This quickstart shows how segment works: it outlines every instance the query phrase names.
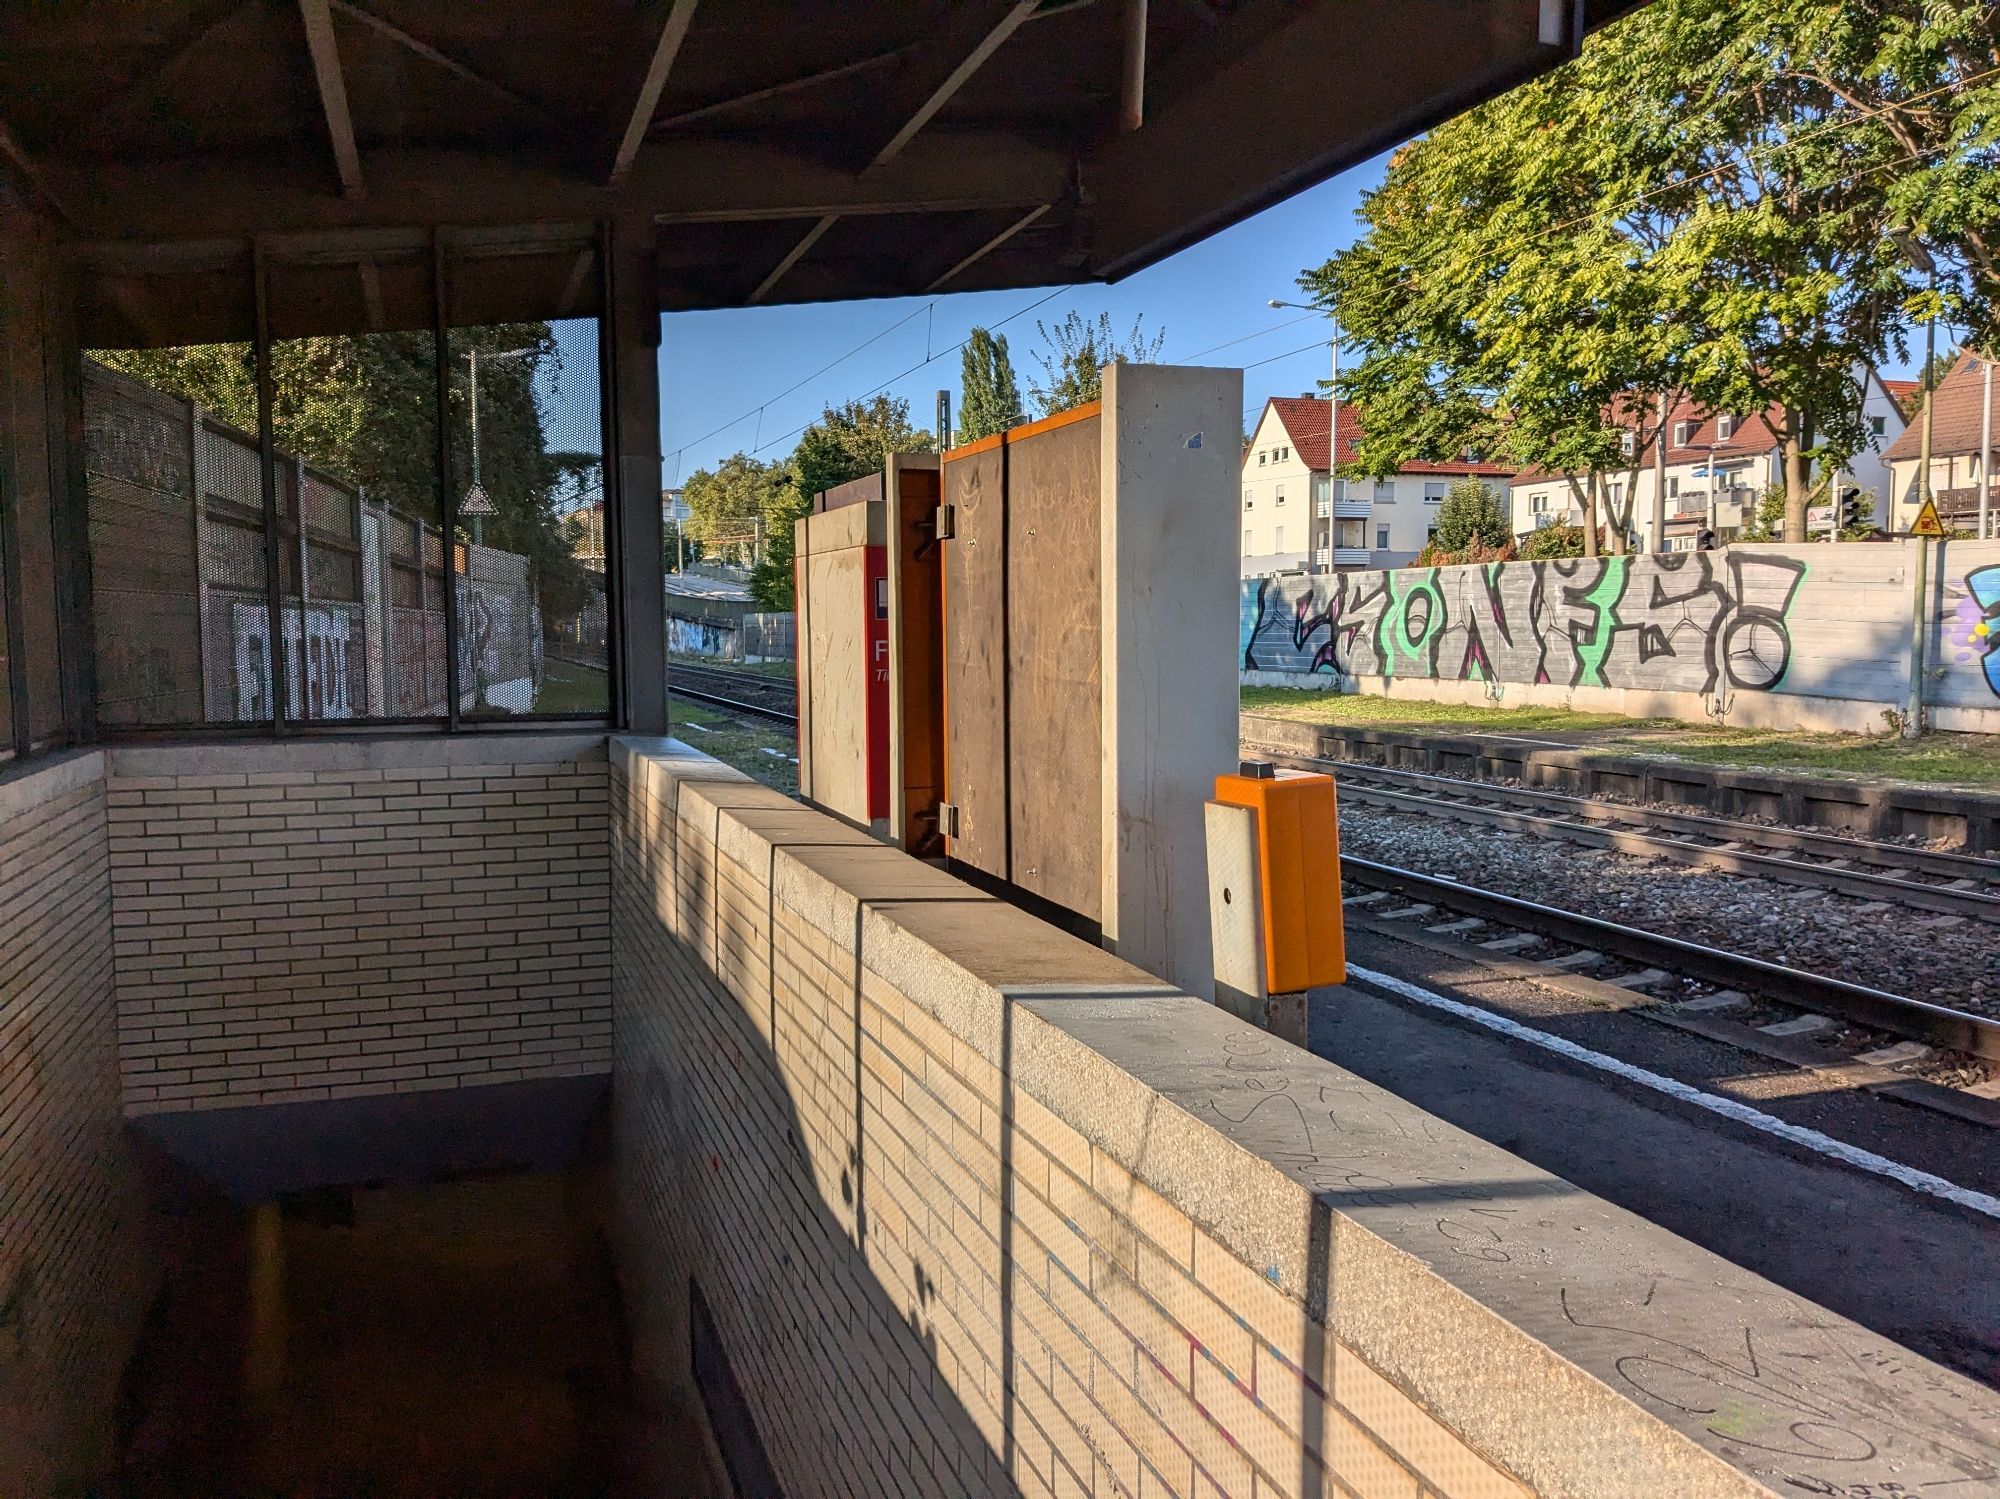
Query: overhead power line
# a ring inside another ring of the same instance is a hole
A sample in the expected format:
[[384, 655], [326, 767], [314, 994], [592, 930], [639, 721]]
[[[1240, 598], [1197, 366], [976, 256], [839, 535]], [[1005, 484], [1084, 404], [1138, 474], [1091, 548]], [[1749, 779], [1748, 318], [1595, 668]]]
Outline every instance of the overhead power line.
[[[924, 359], [875, 386], [856, 399], [865, 400], [890, 388], [929, 365], [962, 349], [971, 340], [969, 335], [965, 339]], [[1030, 304], [986, 327], [989, 332], [1026, 315], [1072, 289], [1066, 286], [1057, 288]], [[803, 433], [812, 423], [808, 422], [753, 450], [753, 454], [775, 447]], [[946, 439], [944, 434], [940, 434], [939, 439], [942, 444]]]

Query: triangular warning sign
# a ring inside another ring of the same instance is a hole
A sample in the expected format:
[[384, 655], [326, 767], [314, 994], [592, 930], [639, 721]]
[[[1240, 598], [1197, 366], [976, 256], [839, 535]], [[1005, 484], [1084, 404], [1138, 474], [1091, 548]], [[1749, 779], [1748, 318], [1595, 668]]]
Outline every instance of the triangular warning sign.
[[1942, 538], [1946, 533], [1932, 500], [1927, 498], [1922, 505], [1909, 534], [1915, 537]]
[[470, 487], [461, 501], [459, 509], [460, 516], [491, 516], [497, 514], [497, 510], [491, 498], [481, 485], [476, 483]]

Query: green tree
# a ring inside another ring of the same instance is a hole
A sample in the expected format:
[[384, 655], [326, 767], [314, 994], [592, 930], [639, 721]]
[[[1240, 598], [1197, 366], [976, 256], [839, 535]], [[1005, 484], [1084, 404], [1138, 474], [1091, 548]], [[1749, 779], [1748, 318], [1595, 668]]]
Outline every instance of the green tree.
[[1961, 351], [1955, 347], [1940, 350], [1928, 359], [1920, 369], [1918, 375], [1919, 383], [1926, 389], [1935, 389], [1950, 372], [1960, 357]]
[[686, 480], [682, 495], [689, 509], [688, 535], [713, 553], [756, 537], [773, 502], [773, 491], [785, 486], [789, 479], [781, 464], [766, 463], [740, 451], [719, 463], [715, 469], [699, 469]]
[[981, 327], [972, 329], [962, 353], [962, 372], [960, 402], [954, 441], [962, 445], [1010, 428], [1023, 418], [1021, 398], [1005, 335], [996, 337]]
[[1382, 186], [1362, 202], [1363, 238], [1299, 280], [1320, 301], [1339, 307], [1344, 331], [1362, 355], [1343, 375], [1340, 393], [1360, 407], [1363, 432], [1354, 469], [1384, 476], [1411, 460], [1451, 461], [1470, 451], [1564, 475], [1586, 523], [1579, 534], [1594, 555], [1607, 474], [1626, 465], [1626, 433], [1635, 427], [1640, 449], [1657, 428], [1657, 400], [1633, 399], [1633, 392], [1674, 388], [1686, 339], [1676, 312], [1688, 294], [1682, 275], [1658, 258], [1664, 227], [1645, 215], [1608, 216], [1604, 207], [1630, 197], [1643, 182], [1642, 163], [1608, 147], [1614, 102], [1587, 70], [1573, 64], [1443, 125], [1395, 154]]
[[1551, 560], [1583, 557], [1586, 553], [1586, 534], [1581, 526], [1567, 524], [1559, 524], [1535, 530], [1520, 547], [1519, 554], [1523, 560]]
[[1838, 118], [1845, 159], [1880, 196], [1881, 230], [1901, 248], [1924, 247], [1933, 258], [1950, 320], [1968, 330], [1968, 345], [1991, 350], [2000, 336], [2000, 34], [1993, 5], [1976, 0], [1761, 0], [1735, 8], [1743, 45], [1782, 59], [1782, 67]]
[[[1575, 62], [1452, 121], [1396, 155], [1382, 189], [1363, 203], [1364, 240], [1301, 282], [1337, 307], [1364, 357], [1342, 384], [1365, 418], [1362, 467], [1381, 473], [1402, 457], [1441, 457], [1468, 443], [1567, 475], [1585, 517], [1584, 546], [1592, 550], [1611, 473], [1636, 479], [1665, 395], [1687, 396], [1706, 411], [1770, 415], [1784, 454], [1787, 535], [1801, 540], [1816, 467], [1827, 472], [1866, 441], [1856, 369], [1902, 347], [1909, 319], [1921, 311], [1912, 242], [1955, 247], [1958, 267], [1975, 262], [1992, 223], [1994, 103], [1984, 105], [1982, 138], [1962, 108], [1941, 109], [1931, 134], [1960, 189], [1949, 234], [1942, 209], [1921, 221], [1901, 186], [1887, 134], [1901, 111], [1862, 117], [1852, 102], [1932, 79], [1971, 79], [1993, 32], [1992, 9], [1963, 0], [1869, 0], [1837, 8], [1808, 0], [1681, 0], [1648, 7], [1595, 35]], [[1616, 546], [1630, 516], [1610, 516]]]
[[749, 582], [753, 596], [768, 610], [788, 610], [794, 607], [795, 522], [806, 514], [815, 496], [826, 489], [881, 470], [890, 452], [933, 452], [937, 444], [931, 432], [911, 425], [907, 399], [880, 395], [824, 408], [822, 418], [805, 429], [781, 474], [782, 480], [764, 492], [764, 553]]
[[[1895, 233], [1887, 195], [1893, 177], [1865, 134], [1853, 130], [1843, 98], [1817, 71], [1821, 21], [1797, 0], [1745, 5], [1742, 0], [1680, 0], [1636, 14], [1597, 47], [1600, 70], [1615, 60], [1619, 104], [1612, 144], [1652, 164], [1651, 209], [1673, 227], [1663, 254], [1678, 267], [1691, 294], [1682, 312], [1693, 334], [1685, 387], [1709, 411], [1767, 414], [1782, 450], [1786, 540], [1804, 541], [1816, 466], [1829, 472], [1867, 442], [1858, 367], [1877, 362], [1901, 337], [1919, 290], [1916, 266]], [[1896, 8], [1914, 20], [1927, 5], [1899, 0]]]
[[1130, 333], [1121, 341], [1115, 333], [1109, 313], [1102, 313], [1092, 322], [1073, 310], [1053, 328], [1037, 320], [1037, 328], [1049, 348], [1035, 355], [1043, 371], [1041, 381], [1031, 381], [1030, 392], [1045, 417], [1100, 399], [1102, 391], [1101, 368], [1108, 363], [1154, 363], [1165, 341], [1164, 329], [1148, 339], [1142, 328], [1143, 317], [1135, 319]]
[[[471, 477], [470, 404], [464, 357], [476, 347], [482, 356], [526, 349], [526, 356], [482, 361], [480, 368], [480, 473], [497, 512], [482, 528], [486, 544], [530, 559], [545, 620], [577, 613], [595, 585], [573, 555], [575, 536], [566, 512], [593, 489], [602, 493], [601, 459], [595, 454], [549, 449], [541, 408], [564, 397], [568, 373], [547, 323], [508, 323], [450, 332], [453, 372], [447, 416], [453, 485], [463, 492]], [[389, 332], [354, 336], [283, 339], [270, 346], [273, 436], [278, 448], [400, 510], [437, 522], [438, 507], [434, 343], [429, 333]], [[97, 362], [202, 406], [248, 434], [258, 428], [255, 372], [249, 345], [231, 344], [92, 353]]]
[[1469, 476], [1456, 481], [1450, 488], [1438, 511], [1433, 540], [1440, 550], [1452, 553], [1464, 552], [1475, 543], [1496, 549], [1511, 539], [1512, 534], [1506, 515], [1482, 480]]
[[1766, 486], [1759, 496], [1753, 514], [1749, 515], [1733, 540], [1746, 543], [1783, 541], [1786, 517], [1787, 493], [1782, 482]]

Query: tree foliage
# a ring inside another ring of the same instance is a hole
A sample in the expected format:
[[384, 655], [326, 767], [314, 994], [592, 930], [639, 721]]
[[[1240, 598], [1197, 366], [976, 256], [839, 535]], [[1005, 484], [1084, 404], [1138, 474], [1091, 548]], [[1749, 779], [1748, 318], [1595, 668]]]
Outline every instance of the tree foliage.
[[[481, 361], [479, 389], [481, 481], [498, 511], [483, 524], [484, 544], [530, 559], [545, 619], [564, 618], [585, 606], [594, 584], [572, 553], [577, 535], [565, 511], [602, 494], [601, 458], [594, 453], [551, 450], [542, 418], [542, 406], [563, 398], [567, 373], [551, 326], [536, 321], [451, 330], [452, 377], [447, 415], [452, 482], [462, 493], [472, 480], [471, 415], [465, 356], [528, 349], [526, 357]], [[346, 337], [306, 337], [274, 341], [270, 350], [273, 434], [278, 449], [363, 490], [369, 499], [438, 523], [435, 345], [429, 333], [387, 332]], [[99, 363], [200, 405], [248, 434], [257, 431], [256, 381], [249, 345], [231, 344], [93, 353]]]
[[[1832, 470], [1867, 441], [1857, 369], [1906, 353], [1909, 323], [1927, 309], [1927, 264], [1938, 266], [1938, 305], [1976, 329], [1991, 329], [2000, 235], [2000, 83], [1994, 7], [1969, 0], [1663, 0], [1596, 34], [1575, 62], [1455, 119], [1396, 154], [1383, 186], [1363, 202], [1364, 238], [1300, 282], [1335, 307], [1363, 358], [1341, 381], [1365, 419], [1359, 468], [1386, 473], [1408, 458], [1444, 458], [1469, 445], [1569, 476], [1591, 550], [1612, 473], [1625, 472], [1630, 497], [1664, 396], [1685, 397], [1710, 413], [1770, 414], [1785, 456], [1785, 535], [1802, 540], [1815, 469]], [[1608, 516], [1615, 546], [1630, 516]]]
[[1439, 508], [1433, 539], [1441, 550], [1452, 553], [1464, 552], [1476, 544], [1498, 549], [1512, 540], [1512, 532], [1506, 514], [1481, 479], [1469, 476], [1452, 484]]
[[996, 337], [982, 327], [972, 328], [962, 353], [961, 391], [955, 442], [962, 445], [1007, 429], [1023, 419], [1022, 398], [1004, 334]]
[[1074, 310], [1052, 327], [1037, 320], [1037, 328], [1048, 348], [1035, 354], [1043, 372], [1040, 381], [1031, 381], [1030, 392], [1044, 417], [1101, 399], [1103, 365], [1114, 363], [1155, 363], [1166, 338], [1163, 329], [1149, 339], [1142, 328], [1143, 317], [1136, 318], [1128, 335], [1121, 340], [1114, 330], [1109, 313], [1100, 313], [1093, 322]]
[[764, 462], [740, 451], [719, 463], [715, 469], [699, 469], [686, 480], [682, 496], [689, 510], [688, 534], [713, 554], [740, 545], [746, 557], [774, 501], [774, 491], [789, 482], [782, 464]]
[[1570, 524], [1557, 524], [1535, 530], [1519, 546], [1519, 556], [1525, 560], [1551, 560], [1583, 557], [1586, 550], [1586, 537], [1582, 526]]
[[890, 453], [935, 451], [934, 434], [911, 424], [907, 399], [879, 395], [825, 408], [821, 418], [804, 430], [787, 464], [772, 466], [778, 480], [763, 492], [764, 550], [749, 582], [753, 596], [765, 609], [788, 610], [794, 606], [794, 527], [821, 491], [881, 470]]

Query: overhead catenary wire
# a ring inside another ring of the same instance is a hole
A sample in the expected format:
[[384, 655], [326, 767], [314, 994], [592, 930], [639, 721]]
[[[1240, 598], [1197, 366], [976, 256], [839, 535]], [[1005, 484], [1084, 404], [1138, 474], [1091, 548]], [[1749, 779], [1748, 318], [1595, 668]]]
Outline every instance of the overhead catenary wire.
[[[760, 419], [767, 408], [818, 379], [922, 314], [927, 316], [927, 357], [865, 392], [861, 400], [876, 395], [941, 359], [963, 348], [968, 339], [936, 352], [929, 351], [936, 299], [930, 299], [816, 371], [709, 432], [674, 449], [677, 475], [682, 454], [754, 416]], [[1826, 119], [1785, 139], [1746, 149], [1744, 156], [1758, 158], [1796, 147], [1800, 142], [1944, 95], [1956, 93], [2000, 73], [1999, 66], [1871, 108], [1848, 111]], [[1513, 254], [1557, 233], [1612, 219], [1666, 193], [1688, 188], [1730, 169], [1730, 163], [1721, 163], [1703, 172], [1657, 184], [1622, 200], [1539, 229], [1491, 252], [1498, 255]], [[1865, 167], [1827, 184], [1833, 186], [1935, 154], [1950, 143], [1942, 142], [1895, 159]], [[1193, 360], [1305, 321], [1311, 313], [1261, 331], [1240, 336], [1185, 357]], [[1323, 339], [1243, 366], [1247, 371], [1325, 346]], [[1047, 303], [1069, 288], [1059, 288], [991, 326], [997, 329]], [[752, 453], [761, 453], [803, 433], [812, 423], [807, 422], [776, 438], [753, 446]]]
[[829, 363], [736, 417], [699, 437], [682, 444], [674, 451], [677, 463], [682, 454], [754, 416], [761, 416], [765, 409], [823, 376], [919, 316], [931, 311], [936, 304], [933, 299], [914, 309]]
[[[946, 349], [940, 350], [868, 390], [855, 399], [866, 400], [889, 389], [927, 366], [964, 348], [971, 340], [969, 335]], [[990, 331], [1024, 316], [1073, 289], [1063, 285], [1032, 303], [985, 327]], [[808, 422], [754, 449], [753, 454], [775, 447], [803, 433], [812, 423]]]

